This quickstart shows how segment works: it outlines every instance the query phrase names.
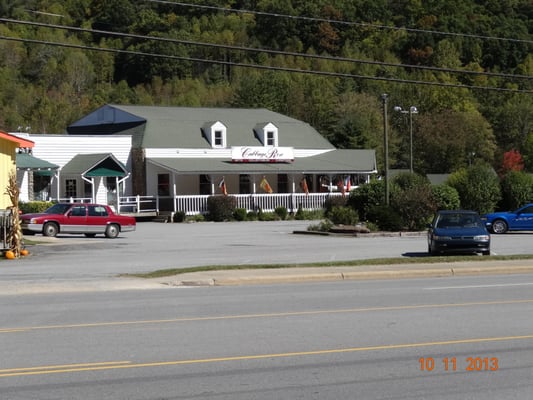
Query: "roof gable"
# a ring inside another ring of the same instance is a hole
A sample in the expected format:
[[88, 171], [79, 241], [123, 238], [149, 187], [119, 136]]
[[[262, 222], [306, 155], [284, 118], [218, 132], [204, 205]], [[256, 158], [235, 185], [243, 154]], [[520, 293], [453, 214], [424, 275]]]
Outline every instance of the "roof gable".
[[125, 176], [128, 172], [125, 166], [110, 153], [103, 154], [78, 154], [62, 168], [61, 172], [64, 176], [66, 174], [77, 175], [82, 175], [90, 177], [99, 176]]

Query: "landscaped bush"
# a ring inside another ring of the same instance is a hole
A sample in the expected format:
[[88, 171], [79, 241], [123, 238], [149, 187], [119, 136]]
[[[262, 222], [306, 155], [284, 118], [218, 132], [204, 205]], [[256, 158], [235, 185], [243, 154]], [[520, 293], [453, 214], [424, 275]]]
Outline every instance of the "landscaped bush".
[[396, 211], [389, 206], [383, 206], [375, 206], [370, 208], [367, 215], [368, 216], [368, 220], [373, 222], [377, 225], [380, 230], [387, 231], [400, 231], [404, 229], [403, 222], [401, 218]]
[[533, 177], [528, 173], [521, 171], [509, 171], [503, 178], [501, 182], [502, 198], [500, 208], [504, 210], [513, 210], [533, 200]]
[[19, 202], [19, 207], [22, 213], [40, 213], [44, 211], [53, 205], [54, 203], [50, 202], [40, 201], [33, 201], [29, 202]]
[[452, 210], [460, 208], [460, 200], [459, 195], [456, 189], [446, 184], [439, 184], [437, 185], [432, 185], [431, 188], [433, 198], [435, 202], [435, 206], [437, 210]]
[[234, 212], [233, 211], [233, 216], [236, 221], [245, 221], [247, 218], [247, 212], [245, 208], [236, 208]]
[[462, 208], [476, 211], [482, 214], [492, 212], [496, 207], [501, 198], [501, 190], [499, 180], [493, 168], [487, 165], [479, 164], [458, 171], [451, 174], [446, 183], [456, 189], [459, 195]]
[[236, 198], [233, 196], [210, 196], [207, 201], [208, 218], [213, 221], [219, 222], [229, 220], [233, 217], [237, 202]]
[[344, 207], [334, 206], [330, 211], [326, 213], [326, 217], [335, 225], [355, 225], [358, 221], [358, 216], [356, 211], [348, 207]]
[[288, 215], [288, 211], [287, 208], [283, 207], [276, 207], [274, 211], [277, 216], [282, 220], [286, 220]]
[[185, 221], [186, 217], [186, 213], [183, 211], [178, 211], [174, 214], [173, 218], [173, 222], [180, 223]]
[[342, 207], [346, 206], [347, 202], [347, 198], [344, 196], [331, 196], [326, 199], [324, 203], [324, 207], [326, 215], [335, 207]]
[[351, 192], [347, 202], [349, 206], [358, 212], [359, 220], [364, 221], [370, 220], [368, 214], [371, 208], [380, 205], [384, 204], [385, 192], [385, 185], [383, 180], [374, 180], [369, 183], [364, 184]]

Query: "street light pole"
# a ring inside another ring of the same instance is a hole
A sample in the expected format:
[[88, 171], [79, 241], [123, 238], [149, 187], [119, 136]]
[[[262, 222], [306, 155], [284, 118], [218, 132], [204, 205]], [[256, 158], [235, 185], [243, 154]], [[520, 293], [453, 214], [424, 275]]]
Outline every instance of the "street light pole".
[[389, 167], [388, 144], [387, 119], [387, 106], [388, 94], [382, 94], [381, 98], [383, 105], [383, 116], [384, 138], [384, 167], [385, 171], [384, 175], [385, 187], [385, 204], [388, 206], [390, 202], [389, 199], [390, 198], [389, 193]]
[[399, 106], [395, 106], [394, 109], [395, 111], [400, 112], [405, 114], [409, 114], [409, 118], [410, 140], [410, 172], [412, 173], [414, 172], [413, 165], [413, 119], [412, 115], [418, 113], [418, 111], [416, 107], [415, 106], [411, 106], [408, 111], [404, 110]]

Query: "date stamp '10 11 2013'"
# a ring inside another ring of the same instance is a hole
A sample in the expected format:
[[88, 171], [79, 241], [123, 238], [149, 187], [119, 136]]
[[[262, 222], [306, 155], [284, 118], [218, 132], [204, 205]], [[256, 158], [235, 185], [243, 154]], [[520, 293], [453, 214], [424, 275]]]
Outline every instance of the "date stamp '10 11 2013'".
[[474, 356], [459, 360], [455, 357], [445, 357], [440, 359], [441, 363], [433, 357], [420, 357], [419, 362], [420, 370], [429, 372], [437, 370], [442, 371], [463, 371], [467, 372], [482, 371], [497, 371], [499, 368], [499, 361], [497, 357], [477, 357]]

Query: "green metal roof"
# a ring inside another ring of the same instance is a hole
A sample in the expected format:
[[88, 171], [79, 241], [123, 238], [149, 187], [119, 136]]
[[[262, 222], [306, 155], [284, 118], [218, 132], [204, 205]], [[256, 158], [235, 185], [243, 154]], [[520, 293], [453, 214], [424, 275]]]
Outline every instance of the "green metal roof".
[[324, 174], [375, 173], [377, 169], [374, 150], [362, 150], [335, 150], [311, 157], [297, 158], [291, 163], [237, 163], [227, 159], [215, 158], [149, 158], [148, 161], [154, 164], [181, 174], [207, 174], [211, 173], [224, 174], [257, 174], [280, 173], [320, 173]]
[[[261, 146], [259, 139], [255, 136], [254, 129], [257, 125], [272, 123], [278, 128], [278, 145], [284, 147], [306, 148], [311, 149], [334, 149], [334, 146], [309, 124], [266, 109], [201, 108], [185, 107], [107, 105], [94, 112], [95, 116], [90, 115], [72, 125], [78, 127], [85, 120], [84, 131], [99, 134], [109, 133], [110, 125], [122, 123], [126, 130], [113, 133], [132, 134], [133, 147], [152, 148], [211, 148], [203, 133], [207, 122], [214, 122], [219, 121], [227, 127], [227, 146]], [[108, 119], [99, 123], [95, 115], [106, 115]], [[129, 118], [132, 125], [127, 124]]]
[[28, 153], [16, 153], [16, 166], [18, 169], [33, 170], [56, 170], [60, 167], [58, 165], [54, 164], [36, 157]]
[[103, 176], [107, 177], [112, 176], [124, 176], [128, 173], [125, 166], [110, 153], [106, 153], [102, 154], [78, 154], [61, 169], [61, 175], [83, 175], [89, 177]]

